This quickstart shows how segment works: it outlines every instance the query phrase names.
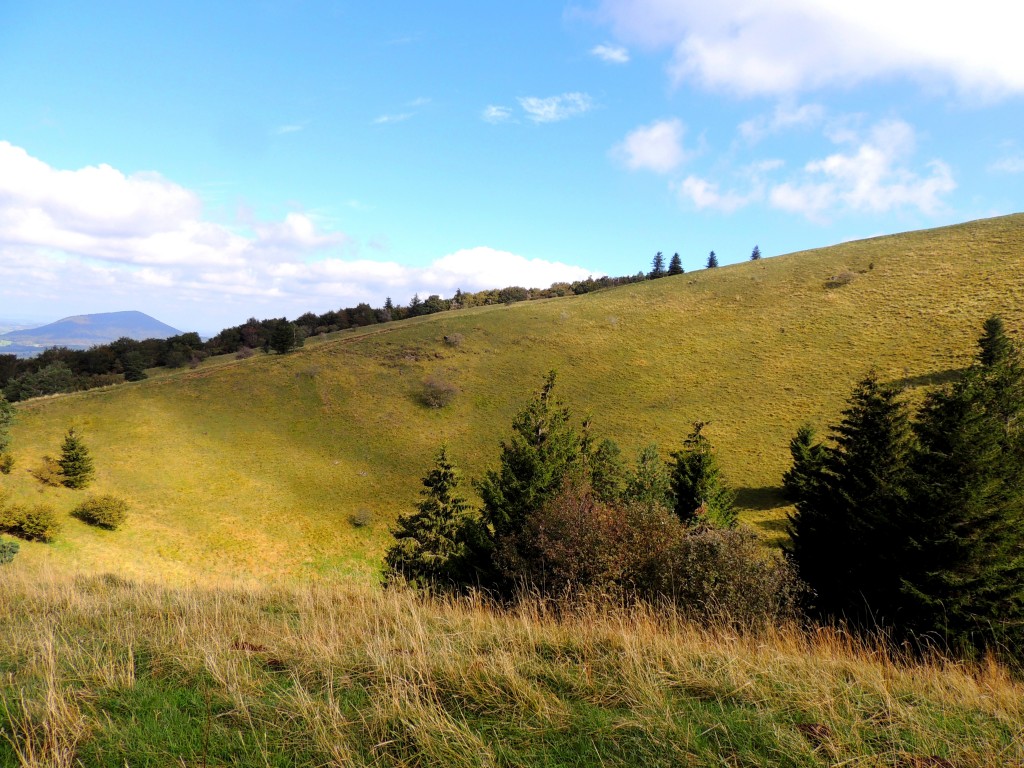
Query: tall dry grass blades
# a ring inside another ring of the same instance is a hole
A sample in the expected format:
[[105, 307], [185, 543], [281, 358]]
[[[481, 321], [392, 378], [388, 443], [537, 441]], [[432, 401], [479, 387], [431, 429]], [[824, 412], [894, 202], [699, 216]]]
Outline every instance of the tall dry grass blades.
[[915, 663], [834, 630], [811, 633], [785, 626], [751, 632], [697, 625], [667, 608], [580, 601], [569, 610], [554, 611], [545, 603], [530, 600], [499, 611], [478, 598], [426, 599], [409, 593], [323, 583], [293, 588], [169, 589], [100, 578], [72, 581], [14, 570], [0, 577], [0, 766], [221, 764], [309, 766], [577, 764], [818, 766], [835, 765], [942, 765], [940, 759], [962, 768], [1024, 765], [1024, 688], [996, 664]]

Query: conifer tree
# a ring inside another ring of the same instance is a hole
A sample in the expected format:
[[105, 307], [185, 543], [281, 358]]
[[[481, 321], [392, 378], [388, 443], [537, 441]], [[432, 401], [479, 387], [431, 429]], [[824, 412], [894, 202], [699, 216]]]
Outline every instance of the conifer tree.
[[800, 467], [796, 512], [791, 518], [792, 555], [802, 578], [817, 593], [817, 608], [823, 615], [867, 624], [891, 622], [898, 607], [897, 596], [907, 533], [907, 511], [914, 443], [906, 405], [898, 399], [898, 388], [881, 383], [873, 371], [854, 390], [841, 422], [831, 428], [833, 446]]
[[794, 465], [783, 474], [783, 487], [786, 499], [794, 502], [810, 494], [810, 486], [819, 477], [827, 452], [827, 447], [814, 441], [815, 431], [810, 424], [800, 426], [789, 447]]
[[9, 430], [14, 421], [15, 413], [14, 407], [7, 401], [2, 393], [0, 393], [0, 457], [8, 450], [10, 443], [10, 437]]
[[551, 371], [546, 378], [539, 394], [513, 421], [513, 433], [510, 439], [501, 443], [500, 466], [487, 472], [477, 486], [483, 502], [482, 521], [488, 540], [480, 542], [490, 552], [477, 552], [475, 559], [483, 580], [490, 557], [499, 556], [498, 571], [514, 572], [520, 559], [529, 559], [529, 553], [518, 551], [530, 545], [520, 535], [528, 518], [559, 490], [566, 475], [582, 467], [581, 438], [572, 425], [570, 411], [554, 398], [555, 372]]
[[62, 446], [61, 457], [58, 462], [61, 469], [62, 483], [66, 487], [74, 489], [81, 489], [87, 487], [93, 478], [94, 473], [93, 462], [88, 450], [80, 436], [72, 426], [66, 434]]
[[706, 268], [718, 268], [718, 260], [714, 250], [711, 250], [709, 254], [706, 264]]
[[674, 462], [671, 468], [671, 489], [674, 500], [674, 512], [684, 524], [705, 522], [719, 528], [734, 528], [738, 519], [734, 507], [735, 493], [726, 485], [709, 439], [701, 433], [706, 424], [702, 422], [694, 422], [693, 430], [684, 442], [683, 449], [672, 454]]
[[755, 245], [750, 256], [750, 260], [755, 261], [761, 259], [761, 253], [758, 245]]
[[399, 515], [396, 529], [392, 532], [396, 541], [385, 554], [385, 581], [390, 582], [401, 578], [413, 585], [426, 588], [450, 588], [464, 582], [466, 573], [467, 544], [465, 534], [469, 520], [469, 504], [456, 492], [460, 481], [458, 472], [448, 456], [446, 447], [442, 446], [435, 459], [435, 465], [422, 480], [423, 488], [416, 512], [408, 515]]
[[656, 443], [642, 448], [638, 454], [635, 470], [628, 477], [625, 493], [625, 500], [648, 506], [672, 507], [671, 490], [671, 480], [667, 466], [660, 457]]
[[1016, 648], [1018, 659], [1024, 659], [1024, 416], [1024, 376], [1018, 348], [1006, 337], [999, 317], [986, 321], [977, 361], [959, 382], [928, 397], [916, 426], [921, 446], [918, 458], [911, 535], [913, 545], [904, 570], [901, 594], [905, 608], [905, 624], [916, 633], [935, 632], [956, 649], [970, 651], [996, 646]]
[[678, 253], [674, 253], [670, 261], [668, 269], [668, 276], [683, 274], [684, 270], [682, 266], [681, 259]]
[[615, 442], [609, 439], [603, 439], [592, 453], [584, 448], [584, 452], [589, 454], [588, 460], [592, 487], [595, 494], [600, 501], [609, 504], [614, 504], [621, 500], [626, 488], [627, 480], [627, 472], [621, 456], [621, 450]]
[[657, 252], [652, 261], [652, 268], [648, 275], [648, 279], [657, 279], [666, 275], [663, 255], [661, 251]]

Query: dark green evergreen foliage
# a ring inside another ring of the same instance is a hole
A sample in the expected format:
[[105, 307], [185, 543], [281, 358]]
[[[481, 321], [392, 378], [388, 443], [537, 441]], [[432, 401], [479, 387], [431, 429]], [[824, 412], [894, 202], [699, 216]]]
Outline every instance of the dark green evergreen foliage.
[[666, 273], [663, 255], [661, 251], [657, 252], [652, 261], [652, 268], [648, 275], [648, 279], [655, 279], [663, 277]]
[[62, 445], [61, 457], [58, 462], [61, 470], [62, 484], [66, 487], [74, 489], [81, 489], [87, 487], [94, 475], [93, 461], [87, 448], [76, 430], [72, 427], [67, 432]]
[[481, 565], [495, 565], [500, 573], [515, 573], [519, 559], [528, 555], [519, 548], [529, 546], [519, 535], [530, 515], [559, 490], [566, 475], [582, 468], [582, 449], [580, 436], [572, 424], [569, 410], [554, 398], [555, 372], [550, 371], [539, 394], [513, 421], [513, 433], [510, 439], [501, 443], [500, 467], [487, 472], [477, 486], [483, 502], [482, 522], [487, 535], [489, 552]]
[[136, 351], [132, 351], [125, 354], [122, 359], [122, 364], [124, 375], [126, 381], [139, 381], [147, 378], [145, 360], [140, 352]]
[[667, 466], [660, 456], [657, 445], [650, 444], [639, 451], [634, 472], [629, 473], [624, 497], [626, 501], [646, 506], [672, 507], [671, 490], [671, 480]]
[[300, 335], [298, 326], [294, 323], [290, 323], [285, 320], [281, 320], [274, 327], [268, 342], [269, 348], [278, 353], [283, 354], [302, 345], [302, 339]]
[[681, 522], [688, 525], [702, 523], [721, 528], [734, 528], [737, 522], [737, 514], [734, 506], [735, 494], [725, 482], [709, 439], [701, 433], [706, 424], [702, 422], [694, 422], [693, 430], [684, 442], [682, 450], [672, 453], [673, 463], [670, 470], [670, 483], [675, 513]]
[[389, 582], [403, 580], [416, 586], [427, 588], [452, 588], [466, 582], [468, 550], [466, 533], [470, 522], [468, 503], [458, 493], [459, 473], [448, 457], [446, 446], [442, 447], [435, 460], [435, 466], [423, 479], [422, 498], [413, 514], [399, 516], [397, 528], [392, 532], [397, 542], [385, 554], [385, 579]]
[[3, 455], [8, 449], [10, 445], [10, 437], [9, 430], [15, 419], [15, 412], [14, 408], [0, 392], [0, 455]]
[[128, 506], [126, 501], [118, 497], [110, 495], [89, 498], [73, 510], [72, 515], [88, 524], [107, 529], [114, 530], [123, 525], [127, 518]]
[[674, 275], [683, 274], [684, 272], [679, 254], [675, 253], [671, 258], [668, 269], [668, 275]]
[[755, 261], [761, 259], [761, 254], [759, 246], [755, 245], [750, 256], [750, 260]]
[[603, 439], [593, 452], [589, 454], [588, 463], [593, 491], [596, 497], [603, 503], [613, 503], [619, 501], [625, 493], [628, 481], [628, 473], [618, 445], [610, 439]]
[[0, 565], [9, 564], [17, 554], [20, 548], [19, 542], [8, 540], [0, 540]]
[[933, 632], [955, 649], [969, 652], [1002, 647], [1024, 660], [1024, 430], [1024, 379], [1019, 350], [1004, 334], [1000, 319], [993, 317], [986, 322], [977, 361], [960, 381], [928, 397], [915, 428], [921, 445], [917, 460], [909, 546], [902, 581], [903, 623], [918, 634]]
[[823, 444], [815, 442], [815, 431], [811, 425], [805, 424], [798, 428], [797, 435], [790, 441], [790, 450], [794, 465], [783, 474], [783, 486], [785, 498], [793, 503], [805, 497], [811, 492], [810, 487], [820, 476], [827, 449]]
[[823, 616], [849, 619], [861, 625], [886, 624], [896, 619], [900, 575], [907, 542], [906, 510], [914, 446], [907, 406], [900, 400], [897, 387], [881, 383], [873, 371], [854, 390], [841, 422], [831, 428], [832, 447], [821, 448], [813, 463], [804, 463], [798, 471], [796, 512], [791, 518], [792, 555], [801, 577], [817, 595], [816, 608]]
[[718, 260], [715, 251], [711, 250], [709, 254], [706, 264], [706, 268], [718, 268]]

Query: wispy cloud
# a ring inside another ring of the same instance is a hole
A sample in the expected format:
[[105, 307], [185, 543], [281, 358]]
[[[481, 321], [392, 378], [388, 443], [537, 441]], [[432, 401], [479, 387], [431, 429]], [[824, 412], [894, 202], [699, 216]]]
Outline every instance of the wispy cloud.
[[405, 121], [409, 119], [413, 116], [413, 113], [405, 112], [407, 113], [389, 114], [380, 115], [372, 121], [373, 124], [378, 125], [396, 123]]
[[491, 123], [497, 123], [504, 122], [510, 119], [513, 111], [508, 107], [496, 105], [488, 105], [482, 112], [481, 118], [485, 121]]
[[523, 97], [518, 99], [520, 105], [530, 120], [537, 123], [557, 122], [586, 113], [592, 109], [593, 102], [590, 96], [584, 93], [572, 92], [546, 98], [530, 97]]
[[989, 170], [997, 173], [1010, 174], [1015, 174], [1024, 173], [1024, 155], [1018, 154], [1003, 157], [989, 165]]
[[299, 132], [305, 129], [305, 125], [301, 124], [289, 124], [280, 126], [274, 130], [274, 135], [284, 135]]
[[625, 47], [608, 44], [601, 44], [593, 47], [590, 51], [592, 55], [608, 63], [619, 64], [627, 64], [630, 60], [629, 52]]
[[748, 143], [753, 144], [770, 135], [797, 128], [809, 128], [820, 124], [825, 115], [825, 109], [819, 104], [809, 104], [797, 105], [791, 102], [784, 102], [777, 105], [770, 115], [761, 115], [741, 123], [738, 128], [740, 134]]

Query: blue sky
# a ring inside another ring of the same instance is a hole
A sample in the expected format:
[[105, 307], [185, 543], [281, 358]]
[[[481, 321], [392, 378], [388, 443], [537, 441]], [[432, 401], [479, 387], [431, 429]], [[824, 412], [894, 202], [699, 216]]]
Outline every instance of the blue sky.
[[1024, 11], [994, 0], [955, 4], [868, 0], [858, 4], [804, 0], [691, 2], [687, 0], [581, 0], [571, 3], [383, 2], [38, 2], [0, 4], [0, 317], [44, 321], [71, 314], [139, 308], [179, 328], [213, 331], [249, 318], [300, 314], [355, 304], [514, 284], [545, 286], [556, 280], [647, 270], [654, 252], [680, 253], [686, 270], [699, 269], [713, 248], [723, 264], [746, 259], [756, 243], [767, 256], [864, 237], [1020, 211], [1024, 184], [1024, 61], [1017, 38]]

